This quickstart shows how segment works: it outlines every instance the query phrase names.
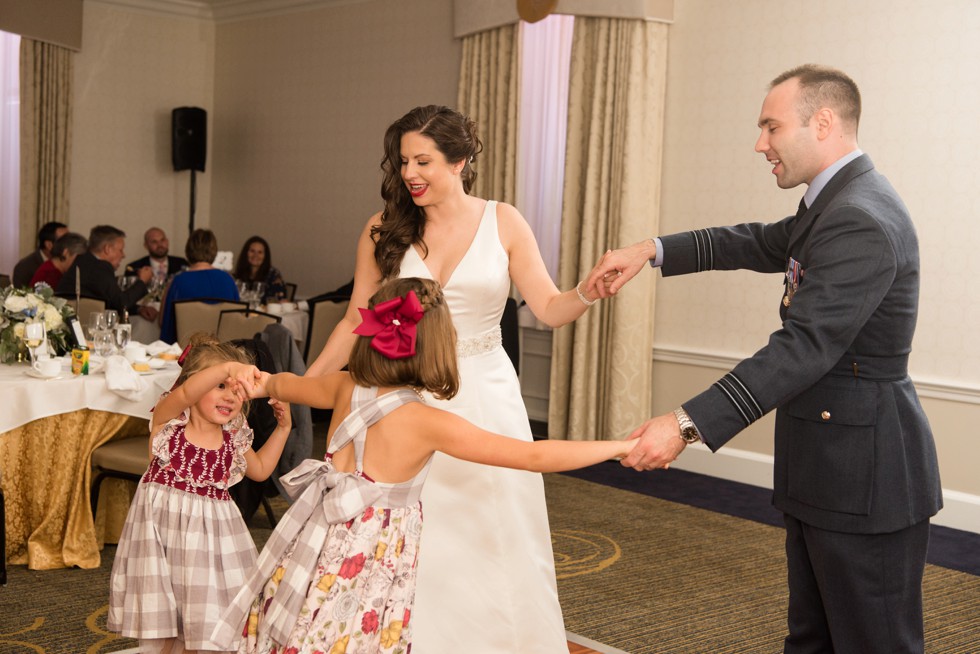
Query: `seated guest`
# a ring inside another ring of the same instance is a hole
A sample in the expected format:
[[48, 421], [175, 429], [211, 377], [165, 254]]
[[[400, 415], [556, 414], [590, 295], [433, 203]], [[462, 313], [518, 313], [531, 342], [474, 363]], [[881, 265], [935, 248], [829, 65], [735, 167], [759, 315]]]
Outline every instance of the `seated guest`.
[[50, 251], [51, 257], [43, 263], [34, 274], [29, 283], [31, 287], [40, 282], [46, 283], [53, 289], [57, 288], [59, 282], [64, 273], [72, 266], [77, 256], [84, 253], [88, 247], [87, 240], [78, 233], [67, 232], [55, 241]]
[[59, 237], [68, 232], [68, 228], [65, 224], [58, 222], [48, 222], [40, 228], [38, 235], [38, 249], [23, 258], [15, 265], [12, 275], [12, 284], [16, 287], [24, 287], [29, 285], [31, 279], [36, 271], [46, 260], [50, 259], [52, 245]]
[[80, 279], [79, 290], [81, 295], [104, 300], [107, 309], [117, 310], [120, 314], [125, 310], [135, 309], [136, 302], [147, 294], [147, 285], [153, 273], [148, 266], [137, 271], [137, 280], [125, 291], [121, 290], [116, 279], [116, 272], [125, 256], [125, 233], [116, 227], [105, 225], [98, 225], [91, 229], [88, 241], [88, 251], [77, 256], [74, 263], [62, 277], [55, 289], [56, 293], [62, 296], [70, 297], [76, 295], [76, 279]]
[[185, 248], [185, 252], [189, 265], [187, 269], [173, 277], [164, 295], [162, 303], [160, 340], [173, 344], [176, 340], [176, 323], [174, 309], [174, 303], [179, 300], [202, 298], [215, 298], [233, 300], [239, 300], [238, 289], [232, 276], [225, 271], [213, 267], [212, 263], [217, 255], [218, 247], [215, 235], [212, 231], [204, 229], [196, 229], [189, 237]]
[[239, 281], [249, 283], [260, 282], [264, 283], [263, 304], [273, 301], [279, 301], [285, 299], [287, 294], [285, 283], [279, 271], [271, 265], [271, 253], [268, 243], [262, 238], [258, 236], [253, 236], [246, 241], [237, 260], [233, 276]]
[[[150, 266], [154, 274], [150, 284], [162, 290], [174, 275], [187, 268], [189, 264], [185, 258], [169, 255], [169, 241], [164, 231], [157, 227], [152, 227], [144, 233], [144, 247], [149, 254], [126, 265], [127, 271], [134, 271], [146, 266]], [[142, 305], [139, 309], [139, 315], [150, 321], [157, 321], [158, 311], [154, 306]]]

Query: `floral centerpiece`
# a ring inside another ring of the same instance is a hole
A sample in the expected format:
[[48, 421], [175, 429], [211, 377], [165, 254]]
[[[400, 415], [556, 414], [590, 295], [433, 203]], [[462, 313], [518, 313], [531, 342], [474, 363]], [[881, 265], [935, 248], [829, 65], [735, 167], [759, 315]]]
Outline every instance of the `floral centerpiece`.
[[70, 321], [75, 315], [74, 309], [65, 298], [54, 297], [52, 287], [40, 282], [33, 289], [9, 287], [0, 289], [0, 363], [10, 363], [16, 361], [19, 353], [23, 352], [26, 346], [23, 340], [26, 322], [30, 320], [43, 320], [49, 345], [58, 356], [68, 351], [68, 342], [70, 331]]

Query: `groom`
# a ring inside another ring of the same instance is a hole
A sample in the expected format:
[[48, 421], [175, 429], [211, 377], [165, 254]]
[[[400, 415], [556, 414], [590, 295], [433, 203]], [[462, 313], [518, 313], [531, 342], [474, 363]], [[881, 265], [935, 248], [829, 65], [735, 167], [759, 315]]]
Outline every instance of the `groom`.
[[[755, 149], [769, 160], [780, 189], [808, 185], [797, 214], [774, 223], [703, 229], [642, 242], [607, 254], [587, 281], [600, 295], [614, 293], [649, 262], [667, 276], [711, 270], [747, 269], [766, 273], [785, 272], [785, 288], [780, 307], [781, 325], [765, 347], [674, 412], [648, 420], [632, 434], [642, 441], [622, 463], [641, 471], [665, 467], [690, 443], [702, 441], [713, 451], [775, 407], [774, 503], [785, 515], [789, 594], [787, 654], [826, 652], [924, 652], [921, 585], [929, 534], [929, 520], [943, 504], [933, 435], [906, 369], [916, 320], [919, 288], [918, 243], [908, 211], [892, 186], [857, 147], [860, 95], [856, 84], [840, 70], [805, 64], [773, 79], [759, 118], [760, 133]], [[622, 273], [607, 292], [599, 281], [609, 272]]]

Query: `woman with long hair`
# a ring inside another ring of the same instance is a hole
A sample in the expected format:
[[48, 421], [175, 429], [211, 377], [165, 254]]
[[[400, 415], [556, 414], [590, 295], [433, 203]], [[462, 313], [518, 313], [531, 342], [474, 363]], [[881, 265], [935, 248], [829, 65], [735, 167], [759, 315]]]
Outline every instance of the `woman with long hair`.
[[285, 299], [287, 294], [285, 283], [279, 270], [272, 266], [271, 250], [267, 241], [258, 235], [251, 237], [244, 243], [235, 266], [233, 275], [236, 280], [250, 284], [257, 282], [263, 283], [263, 291], [261, 301], [264, 305], [270, 301], [279, 301]]
[[[461, 381], [459, 393], [449, 401], [426, 397], [427, 402], [456, 414], [487, 430], [528, 441], [533, 440], [515, 369], [501, 345], [499, 324], [512, 281], [536, 317], [555, 328], [579, 317], [596, 298], [577, 288], [559, 291], [547, 271], [528, 223], [513, 206], [469, 195], [476, 173], [472, 167], [482, 148], [474, 122], [449, 107], [427, 106], [414, 109], [388, 127], [384, 140], [382, 197], [385, 208], [370, 218], [359, 239], [351, 306], [307, 374], [318, 375], [340, 370], [347, 362], [362, 309], [383, 281], [397, 277], [424, 277], [440, 282], [458, 334], [457, 352]], [[422, 497], [426, 518], [414, 616], [415, 650], [429, 654], [475, 652], [556, 654], [568, 652], [557, 589], [541, 474], [478, 465], [436, 453]]]

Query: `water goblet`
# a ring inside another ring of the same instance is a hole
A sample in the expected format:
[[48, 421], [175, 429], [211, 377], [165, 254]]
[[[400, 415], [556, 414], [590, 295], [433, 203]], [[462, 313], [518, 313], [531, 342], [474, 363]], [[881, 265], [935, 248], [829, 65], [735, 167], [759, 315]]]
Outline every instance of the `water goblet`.
[[110, 331], [114, 329], [118, 323], [119, 319], [118, 312], [115, 310], [105, 310], [104, 312], [106, 325], [106, 329]]
[[105, 331], [107, 327], [105, 313], [101, 311], [96, 311], [89, 314], [88, 323], [89, 339], [94, 342], [96, 334], [102, 331]]
[[113, 333], [107, 330], [102, 330], [97, 332], [96, 333], [94, 339], [94, 352], [101, 357], [107, 357], [113, 353]]
[[127, 324], [117, 324], [114, 331], [114, 344], [117, 352], [122, 353], [131, 340], [131, 333], [132, 325], [127, 323]]

